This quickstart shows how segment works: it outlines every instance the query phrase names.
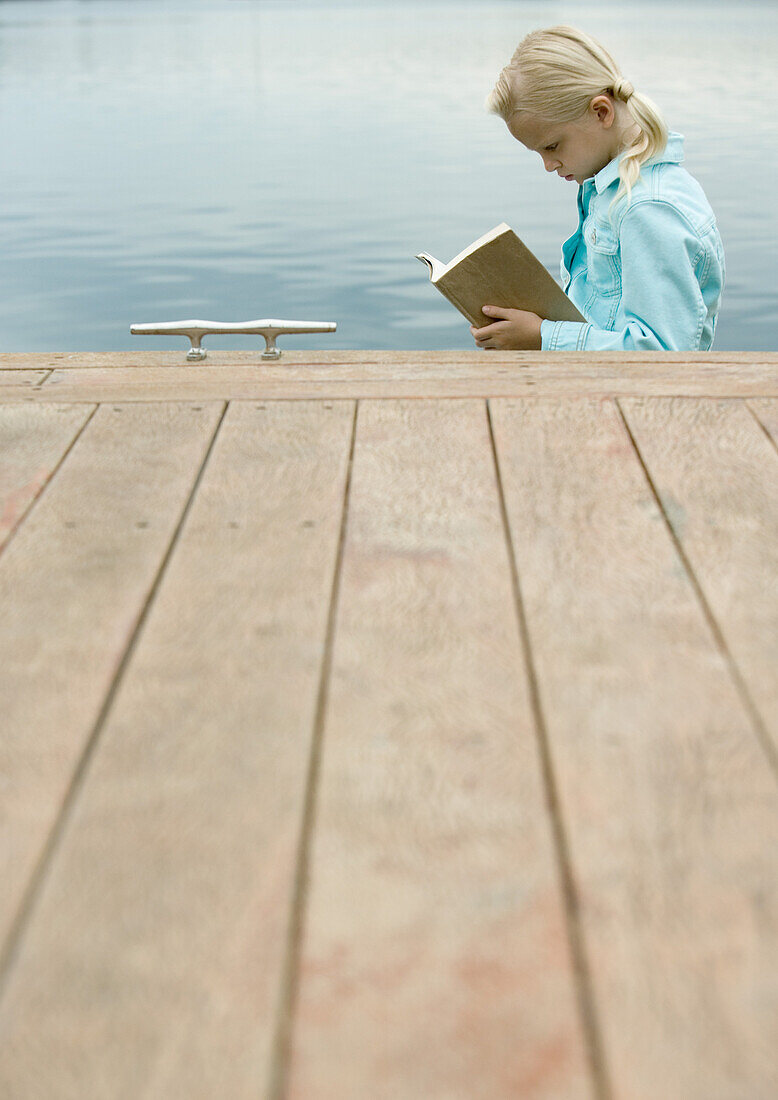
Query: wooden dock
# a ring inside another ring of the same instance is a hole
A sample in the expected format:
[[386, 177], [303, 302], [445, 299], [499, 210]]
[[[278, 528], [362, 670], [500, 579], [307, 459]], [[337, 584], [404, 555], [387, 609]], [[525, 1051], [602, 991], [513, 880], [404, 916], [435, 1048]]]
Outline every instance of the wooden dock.
[[778, 354], [291, 352], [268, 364], [254, 351], [216, 353], [193, 365], [175, 352], [0, 355], [0, 1098], [14, 1100], [771, 1100], [778, 1096]]

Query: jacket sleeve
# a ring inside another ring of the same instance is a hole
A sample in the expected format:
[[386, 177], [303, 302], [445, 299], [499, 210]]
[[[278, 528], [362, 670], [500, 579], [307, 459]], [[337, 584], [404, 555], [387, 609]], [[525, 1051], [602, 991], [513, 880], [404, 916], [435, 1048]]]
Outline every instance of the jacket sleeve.
[[631, 206], [622, 220], [620, 238], [622, 269], [622, 302], [618, 315], [627, 319], [626, 327], [612, 331], [598, 328], [590, 323], [542, 320], [541, 328], [541, 350], [699, 350], [707, 309], [694, 268], [704, 254], [705, 247], [684, 216], [675, 206], [663, 200], [647, 200]]

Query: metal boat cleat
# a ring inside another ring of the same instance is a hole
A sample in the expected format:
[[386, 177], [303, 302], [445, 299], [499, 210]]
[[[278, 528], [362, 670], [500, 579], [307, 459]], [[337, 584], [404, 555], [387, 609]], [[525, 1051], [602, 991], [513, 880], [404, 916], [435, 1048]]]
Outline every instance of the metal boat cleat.
[[207, 334], [232, 333], [258, 334], [264, 336], [267, 345], [260, 358], [266, 360], [281, 357], [281, 350], [276, 345], [276, 338], [283, 334], [336, 331], [336, 322], [312, 322], [269, 319], [242, 322], [216, 322], [204, 320], [187, 320], [155, 323], [131, 324], [130, 334], [179, 335], [187, 336], [192, 343], [185, 359], [192, 361], [206, 359], [207, 351], [200, 345], [203, 338]]

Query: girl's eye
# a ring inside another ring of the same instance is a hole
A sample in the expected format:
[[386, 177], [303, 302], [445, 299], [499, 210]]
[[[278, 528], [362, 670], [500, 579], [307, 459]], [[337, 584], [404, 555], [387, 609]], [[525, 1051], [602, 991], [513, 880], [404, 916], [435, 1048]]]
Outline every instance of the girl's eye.
[[547, 151], [552, 151], [557, 147], [557, 143], [553, 143], [555, 144], [546, 147]]

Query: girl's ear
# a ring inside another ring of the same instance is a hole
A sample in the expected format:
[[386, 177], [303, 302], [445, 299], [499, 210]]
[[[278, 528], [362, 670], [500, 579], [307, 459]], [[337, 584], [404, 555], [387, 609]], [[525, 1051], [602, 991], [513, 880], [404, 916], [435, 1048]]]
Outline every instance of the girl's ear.
[[603, 94], [599, 94], [590, 100], [590, 108], [602, 122], [609, 117], [615, 118], [615, 109], [612, 101], [609, 96]]

